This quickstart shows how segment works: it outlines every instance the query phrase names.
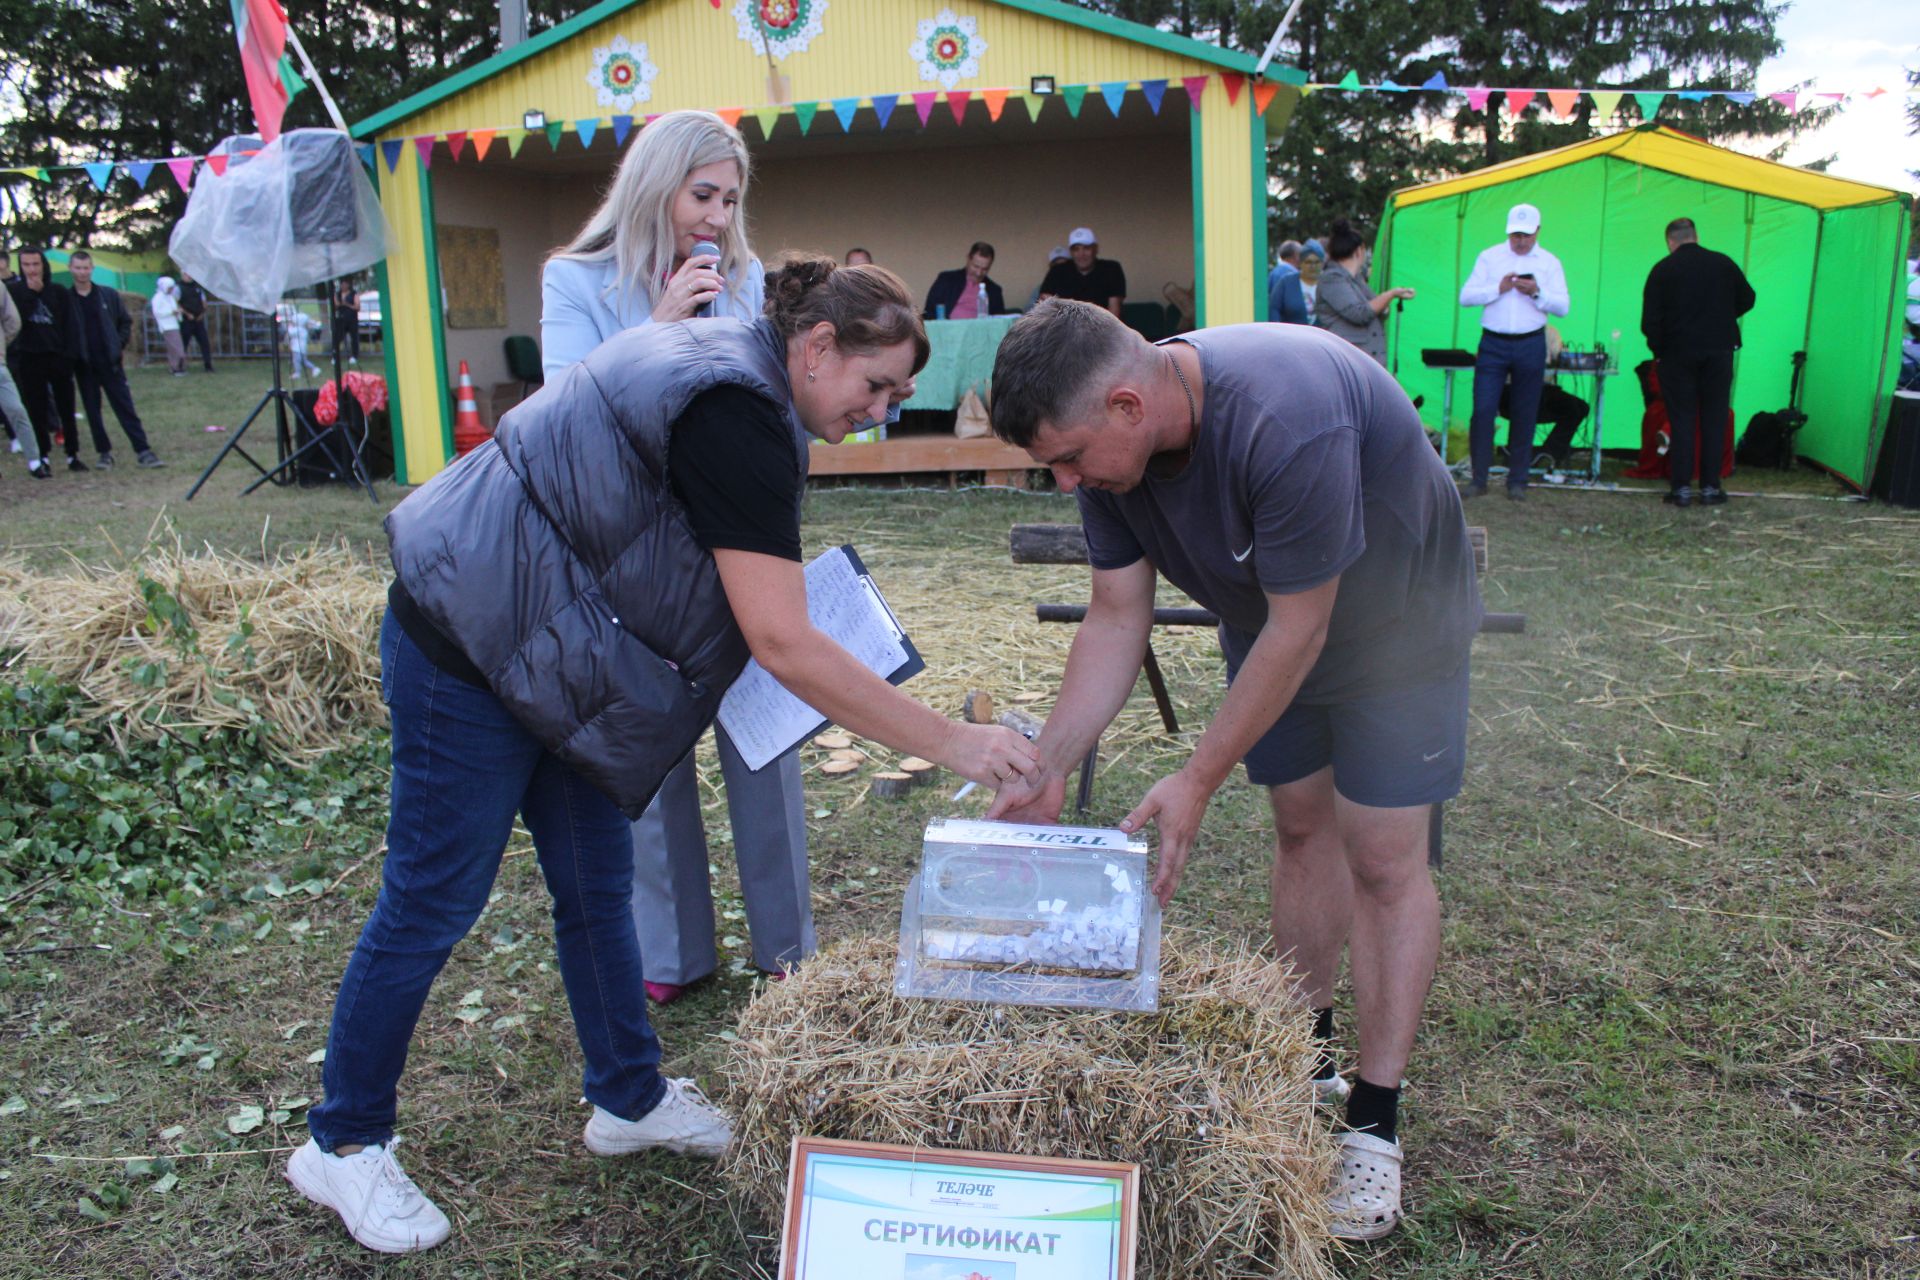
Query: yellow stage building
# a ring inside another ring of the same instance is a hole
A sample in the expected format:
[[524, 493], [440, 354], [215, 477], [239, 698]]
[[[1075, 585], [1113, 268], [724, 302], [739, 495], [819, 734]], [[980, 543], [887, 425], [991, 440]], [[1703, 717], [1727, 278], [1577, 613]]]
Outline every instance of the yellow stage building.
[[[1254, 81], [1252, 56], [1046, 0], [611, 0], [358, 123], [352, 130], [372, 168], [396, 242], [379, 275], [398, 480], [420, 484], [452, 457], [450, 373], [465, 358], [481, 387], [510, 380], [504, 339], [539, 334], [540, 264], [593, 210], [623, 150], [650, 116], [686, 107], [712, 110], [737, 123], [752, 148], [755, 170], [747, 204], [751, 245], [768, 262], [790, 248], [841, 254], [860, 245], [922, 292], [939, 271], [963, 265], [969, 243], [990, 241], [1009, 306], [1024, 306], [1071, 228], [1088, 225], [1127, 273], [1130, 299], [1162, 303], [1169, 288], [1192, 290], [1201, 326], [1265, 318], [1267, 138], [1297, 103], [1299, 73], [1276, 66]], [[991, 468], [992, 461], [959, 459], [950, 470]], [[859, 470], [891, 470], [872, 454]], [[995, 451], [992, 440], [955, 443]]]

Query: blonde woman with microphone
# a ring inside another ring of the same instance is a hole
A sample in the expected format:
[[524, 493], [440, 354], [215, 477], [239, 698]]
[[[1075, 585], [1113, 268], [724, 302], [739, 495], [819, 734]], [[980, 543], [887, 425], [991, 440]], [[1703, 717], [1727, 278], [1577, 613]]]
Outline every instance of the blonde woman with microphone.
[[[543, 273], [543, 368], [550, 379], [623, 329], [710, 315], [753, 323], [763, 312], [766, 275], [749, 246], [742, 213], [750, 172], [747, 148], [737, 131], [708, 111], [677, 111], [645, 126], [623, 160], [606, 197], [573, 240], [550, 258]], [[690, 758], [668, 776], [652, 806], [634, 826], [634, 916], [643, 951], [646, 991], [658, 1003], [669, 1003], [718, 967], [708, 855], [695, 769]], [[779, 757], [756, 772], [749, 770], [723, 729], [715, 728], [755, 965], [764, 972], [779, 974], [814, 951], [801, 768], [795, 752]]]

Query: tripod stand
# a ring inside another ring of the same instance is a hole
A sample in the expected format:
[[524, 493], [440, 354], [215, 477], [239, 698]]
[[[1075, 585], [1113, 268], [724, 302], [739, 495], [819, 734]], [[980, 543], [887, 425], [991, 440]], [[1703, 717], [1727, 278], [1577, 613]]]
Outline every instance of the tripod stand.
[[[363, 460], [361, 442], [355, 440], [346, 423], [346, 393], [339, 362], [339, 344], [335, 342], [333, 352], [336, 417], [333, 423], [321, 429], [283, 387], [279, 352], [281, 319], [278, 309], [271, 315], [272, 329], [271, 349], [273, 384], [185, 495], [190, 502], [211, 475], [231, 453], [238, 452], [261, 476], [241, 491], [244, 497], [268, 482], [281, 486], [294, 483], [293, 470], [304, 455], [328, 445], [335, 436], [346, 448], [354, 481], [377, 506], [379, 500]], [[247, 431], [270, 403], [274, 407], [278, 463], [269, 469], [248, 453], [241, 443]], [[289, 452], [291, 442], [287, 418], [289, 411], [308, 429], [307, 442]]]

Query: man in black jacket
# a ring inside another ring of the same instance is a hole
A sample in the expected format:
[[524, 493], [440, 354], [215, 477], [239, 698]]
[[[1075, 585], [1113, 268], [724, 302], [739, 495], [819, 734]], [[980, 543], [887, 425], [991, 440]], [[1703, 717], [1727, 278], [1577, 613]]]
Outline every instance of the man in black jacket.
[[[214, 373], [207, 327], [205, 321], [207, 303], [204, 291], [184, 269], [180, 274], [178, 303], [180, 315], [180, 337], [183, 349], [190, 356], [193, 345], [198, 344], [205, 372]], [[357, 331], [354, 351], [357, 358]]]
[[7, 363], [25, 403], [43, 460], [50, 455], [56, 433], [62, 435], [71, 473], [91, 470], [78, 456], [78, 441], [73, 429], [74, 407], [73, 365], [80, 353], [79, 314], [69, 289], [52, 282], [44, 250], [32, 247], [18, 250], [19, 272], [4, 281], [22, 320], [22, 328], [7, 351]]
[[1742, 270], [1730, 257], [1700, 246], [1694, 222], [1683, 216], [1666, 227], [1667, 256], [1653, 266], [1644, 288], [1642, 330], [1658, 363], [1657, 372], [1670, 419], [1669, 492], [1664, 501], [1683, 508], [1693, 503], [1696, 453], [1699, 460], [1699, 501], [1711, 505], [1727, 501], [1721, 483], [1724, 443], [1722, 426], [1730, 407], [1734, 352], [1741, 344], [1738, 319], [1754, 307], [1756, 296]]
[[78, 250], [71, 254], [68, 267], [73, 280], [73, 298], [80, 316], [82, 354], [73, 367], [102, 470], [114, 466], [110, 440], [104, 426], [101, 404], [103, 390], [142, 468], [156, 468], [164, 465], [149, 445], [122, 368], [121, 355], [132, 329], [132, 321], [116, 289], [92, 283], [94, 264], [88, 251]]
[[[996, 256], [993, 246], [985, 242], [976, 242], [969, 248], [966, 266], [939, 273], [929, 290], [924, 307], [924, 318], [972, 319], [1002, 314], [1006, 312], [1002, 287], [988, 276]], [[983, 312], [979, 306], [979, 289], [985, 287], [988, 307]]]

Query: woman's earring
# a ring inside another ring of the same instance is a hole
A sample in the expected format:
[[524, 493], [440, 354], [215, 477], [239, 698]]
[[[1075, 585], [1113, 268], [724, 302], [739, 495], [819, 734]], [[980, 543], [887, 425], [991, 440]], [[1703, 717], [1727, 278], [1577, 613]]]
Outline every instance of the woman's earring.
[[809, 371], [807, 375], [807, 381], [811, 383], [815, 382], [816, 378], [815, 372]]

